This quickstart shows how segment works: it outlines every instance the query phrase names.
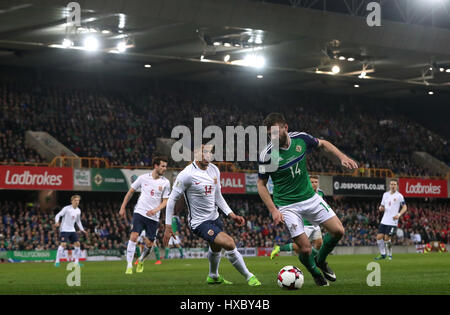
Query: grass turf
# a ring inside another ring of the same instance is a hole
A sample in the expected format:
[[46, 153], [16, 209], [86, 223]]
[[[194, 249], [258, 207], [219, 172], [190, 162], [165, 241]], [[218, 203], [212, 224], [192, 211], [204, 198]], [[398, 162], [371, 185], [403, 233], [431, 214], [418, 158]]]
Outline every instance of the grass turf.
[[[207, 259], [164, 260], [162, 265], [154, 265], [154, 261], [146, 261], [144, 273], [139, 274], [125, 275], [126, 262], [85, 262], [81, 270], [81, 286], [68, 287], [65, 280], [71, 271], [66, 270], [67, 263], [62, 263], [58, 269], [51, 263], [32, 263], [0, 264], [0, 294], [141, 294], [162, 295], [166, 294], [177, 295], [254, 295], [357, 294], [450, 294], [450, 256], [447, 252], [443, 254], [434, 253], [430, 254], [397, 254], [392, 261], [385, 260], [379, 261], [381, 268], [381, 286], [369, 287], [365, 281], [371, 270], [367, 270], [367, 264], [374, 261], [372, 255], [338, 256], [329, 256], [328, 261], [338, 277], [337, 282], [331, 283], [329, 287], [317, 287], [312, 278], [295, 256], [284, 256], [271, 260], [267, 257], [246, 257], [245, 260], [250, 271], [254, 273], [263, 284], [259, 287], [249, 287], [242, 276], [234, 269], [226, 258], [222, 258], [219, 271], [227, 280], [232, 281], [234, 285], [207, 285], [205, 281], [209, 270]], [[303, 287], [296, 291], [281, 290], [276, 283], [277, 272], [285, 265], [295, 265], [304, 272], [305, 280]]]

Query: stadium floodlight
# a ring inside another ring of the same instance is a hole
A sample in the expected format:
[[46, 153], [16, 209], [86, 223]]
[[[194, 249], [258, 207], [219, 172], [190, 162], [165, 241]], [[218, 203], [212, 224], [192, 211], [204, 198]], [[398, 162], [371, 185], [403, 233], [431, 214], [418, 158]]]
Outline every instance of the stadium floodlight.
[[230, 55], [228, 54], [224, 57], [224, 61], [227, 62], [230, 60]]
[[220, 42], [216, 41], [212, 44], [215, 46], [219, 46], [222, 44]]
[[151, 68], [151, 65], [149, 64], [145, 64], [144, 67], [147, 68]]
[[104, 29], [106, 30], [102, 30], [101, 33], [104, 34], [110, 34], [111, 32], [111, 31]]
[[340, 60], [344, 61], [345, 59], [346, 61], [346, 57], [344, 56], [340, 56], [339, 59]]
[[119, 29], [123, 29], [125, 26], [125, 15], [123, 14], [119, 14], [119, 23], [118, 27]]
[[262, 40], [261, 36], [257, 36], [255, 40], [255, 44], [262, 44]]
[[89, 36], [85, 38], [84, 42], [84, 46], [86, 50], [93, 51], [97, 50], [99, 47], [99, 42], [97, 38], [93, 36]]
[[446, 72], [449, 73], [450, 73], [450, 68], [446, 69]]
[[440, 69], [439, 67], [440, 72], [444, 72], [445, 70], [445, 69], [441, 67]]
[[119, 53], [122, 53], [126, 51], [127, 49], [127, 45], [125, 41], [120, 41], [117, 45], [116, 47]]
[[224, 45], [226, 47], [231, 47], [232, 46], [231, 43], [227, 42], [225, 42]]
[[341, 70], [339, 66], [338, 65], [334, 65], [331, 70], [333, 74], [337, 74], [340, 73]]
[[245, 56], [244, 61], [244, 65], [251, 67], [258, 68], [262, 68], [265, 66], [265, 62], [266, 62], [264, 57], [252, 54], [248, 54], [250, 55]]
[[264, 77], [262, 76], [264, 75], [261, 74], [257, 75], [257, 77], [258, 79], [262, 79]]
[[63, 49], [64, 48], [68, 48], [74, 45], [73, 41], [69, 40], [71, 39], [64, 38], [62, 42]]
[[366, 77], [367, 75], [367, 73], [364, 69], [358, 77], [362, 79]]
[[434, 92], [433, 91], [429, 91], [428, 94], [430, 95], [434, 95]]
[[354, 88], [359, 88], [361, 86], [357, 84], [356, 85], [355, 83]]
[[355, 58], [351, 57], [350, 57], [346, 60], [350, 62], [356, 61], [355, 60]]

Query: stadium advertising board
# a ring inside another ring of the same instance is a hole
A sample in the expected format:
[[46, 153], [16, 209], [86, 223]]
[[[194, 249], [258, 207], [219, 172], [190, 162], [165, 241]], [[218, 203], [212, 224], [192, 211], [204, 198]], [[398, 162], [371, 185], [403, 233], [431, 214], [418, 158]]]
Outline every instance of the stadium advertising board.
[[56, 259], [56, 250], [42, 250], [38, 251], [36, 250], [32, 250], [28, 251], [26, 250], [24, 251], [8, 251], [7, 254], [8, 259], [14, 261], [52, 261]]
[[125, 177], [123, 173], [120, 169], [103, 169], [95, 168], [91, 170], [91, 183], [93, 191], [120, 191], [124, 192], [128, 190], [128, 185]]
[[447, 198], [448, 194], [447, 181], [445, 180], [416, 179], [409, 178], [399, 178], [399, 192], [405, 197], [420, 197], [443, 198]]
[[73, 173], [74, 185], [74, 190], [91, 190], [91, 171], [88, 169], [74, 169]]
[[246, 178], [244, 173], [233, 173], [223, 172], [220, 179], [221, 183], [221, 189], [222, 193], [233, 194], [245, 194], [246, 192]]
[[353, 177], [337, 176], [333, 176], [333, 194], [338, 195], [345, 195], [368, 196], [378, 196], [383, 194], [387, 190], [386, 185], [386, 180], [383, 178], [375, 178]]
[[15, 189], [38, 190], [73, 190], [73, 168], [36, 167], [16, 166], [0, 166], [0, 188], [5, 189]]

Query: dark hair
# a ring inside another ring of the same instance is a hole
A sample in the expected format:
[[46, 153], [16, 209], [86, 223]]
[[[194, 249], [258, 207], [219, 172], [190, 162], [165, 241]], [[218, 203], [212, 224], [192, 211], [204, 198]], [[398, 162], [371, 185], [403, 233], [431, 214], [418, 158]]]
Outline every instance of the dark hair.
[[393, 178], [388, 181], [391, 182], [393, 181], [397, 183], [398, 185], [398, 179]]
[[284, 115], [280, 113], [277, 113], [273, 112], [275, 113], [271, 113], [264, 119], [263, 124], [265, 126], [269, 127], [273, 126], [277, 124], [286, 124], [286, 121]]
[[319, 180], [319, 176], [317, 175], [309, 175], [310, 180], [311, 178]]
[[159, 156], [155, 156], [152, 160], [152, 165], [154, 168], [155, 164], [159, 166], [162, 160], [163, 161], [168, 163], [168, 158], [166, 156], [158, 155]]

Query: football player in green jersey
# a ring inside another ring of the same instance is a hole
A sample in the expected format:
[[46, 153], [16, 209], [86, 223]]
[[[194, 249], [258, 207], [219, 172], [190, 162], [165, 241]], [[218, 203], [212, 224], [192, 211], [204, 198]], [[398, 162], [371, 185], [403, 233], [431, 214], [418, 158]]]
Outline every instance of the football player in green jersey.
[[[308, 220], [304, 219], [303, 220], [305, 232], [308, 238], [312, 244], [312, 255], [317, 256], [319, 250], [323, 243], [321, 230], [319, 226], [315, 226], [311, 224]], [[300, 254], [298, 246], [294, 243], [291, 242], [282, 246], [276, 245], [272, 251], [270, 257], [271, 259], [275, 258], [277, 254], [281, 251], [295, 251], [295, 253]], [[309, 178], [314, 191], [323, 198], [325, 193], [319, 188], [319, 176], [315, 175], [310, 175]]]
[[[299, 248], [299, 259], [312, 275], [317, 285], [322, 286], [329, 285], [326, 279], [330, 281], [336, 281], [336, 276], [326, 262], [327, 255], [332, 251], [344, 234], [344, 227], [329, 205], [314, 191], [310, 182], [306, 166], [306, 154], [316, 148], [323, 148], [337, 157], [343, 166], [353, 170], [358, 167], [357, 163], [348, 157], [328, 141], [318, 139], [304, 132], [288, 132], [288, 125], [283, 115], [278, 113], [271, 113], [265, 118], [264, 123], [273, 142], [279, 142], [279, 149], [270, 143], [260, 154], [260, 163], [258, 175], [258, 193], [270, 212], [275, 225], [282, 224], [286, 225], [293, 240]], [[323, 244], [315, 258], [312, 254], [312, 246], [304, 230], [303, 217], [314, 225], [322, 225], [328, 232], [323, 239]], [[270, 175], [274, 186], [273, 191], [273, 201], [266, 185]], [[274, 171], [266, 171], [268, 165], [274, 161], [278, 161], [278, 168]], [[322, 270], [323, 274], [318, 269]]]

